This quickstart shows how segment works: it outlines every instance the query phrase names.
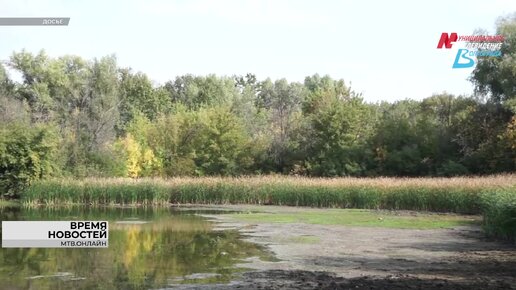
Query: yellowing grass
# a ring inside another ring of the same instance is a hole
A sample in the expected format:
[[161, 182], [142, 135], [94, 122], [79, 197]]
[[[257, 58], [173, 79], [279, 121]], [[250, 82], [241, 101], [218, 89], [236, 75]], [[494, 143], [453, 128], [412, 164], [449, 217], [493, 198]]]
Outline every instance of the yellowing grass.
[[81, 180], [67, 179], [46, 180], [35, 182], [22, 193], [22, 201], [26, 204], [137, 204], [164, 205], [172, 203], [215, 204], [261, 204], [320, 207], [407, 210], [417, 210], [474, 214], [483, 214], [487, 232], [496, 235], [512, 239], [516, 234], [516, 174], [508, 174], [481, 177], [425, 178], [316, 178], [280, 176], [228, 177], [208, 177], [196, 178], [186, 177], [163, 179], [90, 178]]
[[239, 177], [209, 177], [197, 178], [185, 177], [165, 179], [90, 178], [81, 180], [61, 179], [41, 181], [35, 183], [22, 194], [23, 201], [27, 203], [81, 203], [104, 204], [140, 204], [195, 203], [235, 203], [296, 205], [320, 207], [410, 209], [421, 210], [450, 211], [466, 213], [479, 213], [478, 195], [482, 192], [500, 190], [514, 189], [516, 184], [516, 174], [481, 177], [433, 178], [317, 178], [273, 176]]
[[233, 177], [184, 177], [162, 178], [143, 178], [139, 179], [123, 178], [99, 178], [71, 179], [54, 179], [60, 182], [78, 184], [115, 185], [119, 185], [152, 183], [157, 185], [170, 186], [189, 184], [204, 185], [212, 185], [223, 183], [245, 185], [269, 185], [273, 184], [307, 186], [319, 186], [340, 187], [361, 186], [382, 188], [405, 187], [413, 187], [448, 188], [453, 187], [467, 189], [477, 189], [499, 187], [516, 186], [516, 174], [501, 174], [479, 177], [459, 177], [443, 178], [439, 177], [433, 178], [424, 177], [416, 178], [402, 178], [386, 177], [364, 178], [349, 177], [329, 178], [318, 178], [276, 175]]

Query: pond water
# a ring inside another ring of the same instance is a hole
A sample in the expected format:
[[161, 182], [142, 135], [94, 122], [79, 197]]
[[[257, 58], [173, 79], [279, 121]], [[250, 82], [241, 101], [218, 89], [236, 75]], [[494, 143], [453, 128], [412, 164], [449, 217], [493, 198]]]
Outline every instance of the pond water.
[[1, 221], [13, 220], [109, 220], [109, 247], [96, 249], [76, 248], [0, 248], [0, 289], [153, 289], [171, 287], [178, 284], [207, 283], [228, 283], [236, 273], [245, 270], [236, 266], [249, 257], [258, 257], [263, 260], [274, 260], [273, 256], [262, 247], [243, 240], [243, 236], [235, 230], [214, 231], [215, 224], [200, 215], [204, 213], [214, 214], [219, 211], [182, 210], [171, 208], [32, 208], [0, 208]]

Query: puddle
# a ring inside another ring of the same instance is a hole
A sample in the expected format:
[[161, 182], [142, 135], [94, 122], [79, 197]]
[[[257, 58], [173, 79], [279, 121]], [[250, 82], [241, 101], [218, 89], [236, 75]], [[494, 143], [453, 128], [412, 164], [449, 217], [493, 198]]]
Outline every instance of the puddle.
[[275, 259], [264, 247], [244, 240], [243, 236], [236, 229], [214, 230], [218, 225], [200, 215], [207, 214], [227, 213], [225, 211], [190, 209], [185, 211], [172, 208], [99, 208], [76, 207], [70, 208], [0, 209], [1, 220], [70, 220], [72, 216], [82, 220], [108, 220], [110, 228], [109, 239], [109, 248], [89, 249], [74, 249], [56, 248], [42, 249], [10, 248], [0, 249], [0, 289], [154, 289], [168, 287], [172, 284], [217, 284], [230, 282], [236, 273], [243, 271], [246, 260], [251, 258], [269, 261]]

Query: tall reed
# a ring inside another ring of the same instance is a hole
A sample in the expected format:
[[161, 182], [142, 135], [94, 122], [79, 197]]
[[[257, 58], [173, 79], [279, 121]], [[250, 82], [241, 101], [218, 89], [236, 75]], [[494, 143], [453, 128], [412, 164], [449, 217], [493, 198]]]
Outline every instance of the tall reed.
[[69, 179], [54, 179], [35, 182], [22, 193], [22, 200], [26, 203], [49, 204], [167, 204], [172, 203], [227, 204], [264, 204], [323, 207], [418, 210], [465, 213], [481, 213], [482, 201], [479, 195], [495, 191], [514, 192], [516, 185], [516, 175], [497, 175], [484, 177], [432, 178], [316, 178], [273, 176], [243, 177], [224, 177], [153, 179], [91, 178], [79, 180]]
[[138, 180], [117, 178], [62, 179], [42, 180], [34, 183], [22, 193], [22, 201], [26, 204], [91, 204], [96, 205], [113, 204], [137, 204], [158, 205], [191, 203], [196, 204], [259, 204], [324, 207], [406, 210], [417, 210], [471, 214], [484, 214], [484, 228], [488, 234], [516, 241], [516, 174], [508, 174], [482, 177], [430, 178], [314, 178], [275, 176], [263, 176], [230, 178], [213, 177], [197, 178], [143, 179]]

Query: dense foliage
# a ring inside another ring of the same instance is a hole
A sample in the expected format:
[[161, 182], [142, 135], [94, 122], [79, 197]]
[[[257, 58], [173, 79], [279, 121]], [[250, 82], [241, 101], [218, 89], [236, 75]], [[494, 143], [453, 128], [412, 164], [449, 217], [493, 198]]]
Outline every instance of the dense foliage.
[[119, 67], [114, 56], [91, 60], [75, 56], [49, 57], [42, 51], [36, 55], [26, 51], [14, 52], [6, 67], [21, 74], [21, 82], [12, 82], [5, 67], [0, 66], [0, 177], [3, 192], [7, 192], [40, 177], [58, 175], [81, 177], [100, 176], [148, 177], [269, 174], [274, 173], [313, 176], [445, 176], [514, 172], [516, 168], [516, 97], [515, 93], [516, 21], [510, 18], [498, 22], [498, 32], [506, 37], [501, 58], [481, 58], [471, 77], [476, 89], [475, 96], [456, 96], [445, 93], [434, 95], [420, 101], [404, 100], [391, 103], [367, 103], [342, 80], [335, 80], [328, 76], [310, 75], [301, 83], [267, 79], [260, 81], [253, 75], [227, 77], [183, 75], [161, 85], [155, 84], [143, 73]]
[[29, 128], [15, 124], [10, 124], [9, 126], [0, 129], [0, 188], [6, 196], [16, 197], [19, 190], [34, 180], [49, 176], [58, 169], [54, 159], [56, 155], [56, 137], [54, 133], [50, 128], [43, 126], [38, 126], [33, 128]]

